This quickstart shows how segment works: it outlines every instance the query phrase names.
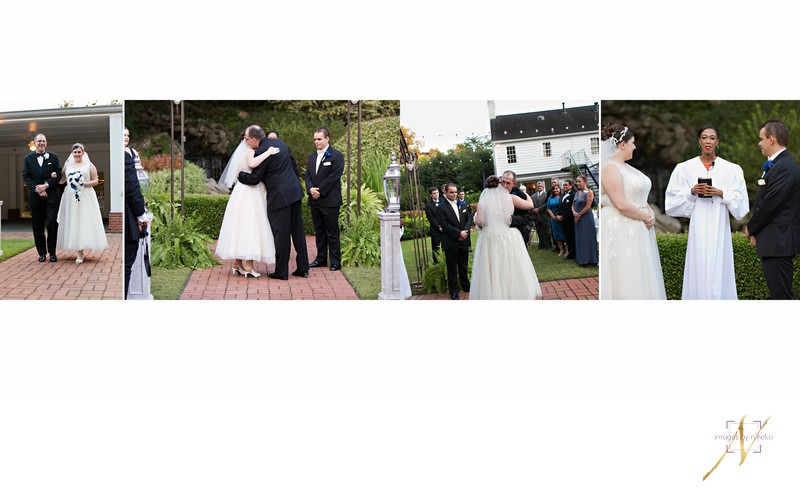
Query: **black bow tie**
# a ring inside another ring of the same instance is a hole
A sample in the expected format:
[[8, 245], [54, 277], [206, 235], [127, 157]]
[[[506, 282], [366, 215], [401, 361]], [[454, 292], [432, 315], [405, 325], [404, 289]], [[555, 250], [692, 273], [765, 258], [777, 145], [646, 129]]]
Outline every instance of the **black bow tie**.
[[37, 151], [37, 157], [42, 157], [47, 153], [38, 153]]

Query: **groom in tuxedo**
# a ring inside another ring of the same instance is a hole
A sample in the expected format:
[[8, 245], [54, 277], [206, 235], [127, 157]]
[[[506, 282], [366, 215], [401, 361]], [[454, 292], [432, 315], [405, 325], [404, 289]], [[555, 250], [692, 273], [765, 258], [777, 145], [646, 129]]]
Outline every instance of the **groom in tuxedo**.
[[344, 170], [344, 159], [342, 153], [329, 146], [329, 131], [325, 128], [318, 128], [313, 135], [313, 139], [316, 151], [308, 157], [305, 178], [305, 185], [309, 196], [308, 203], [312, 216], [315, 232], [317, 255], [309, 267], [314, 268], [327, 265], [330, 255], [330, 271], [336, 271], [341, 269], [341, 261], [339, 227], [339, 211], [342, 204], [341, 185], [341, 177]]
[[[50, 262], [57, 262], [56, 247], [58, 226], [57, 219], [60, 198], [58, 184], [62, 174], [58, 156], [54, 153], [46, 150], [47, 140], [44, 134], [40, 133], [35, 138], [36, 151], [24, 156], [22, 175], [24, 183], [28, 186], [29, 194], [29, 203], [32, 220], [32, 228], [36, 248], [39, 255], [38, 261], [43, 263], [46, 259], [46, 253], [50, 254]], [[45, 228], [48, 233], [45, 237]]]
[[297, 268], [291, 275], [307, 278], [309, 266], [301, 208], [301, 201], [304, 195], [299, 179], [296, 175], [288, 146], [279, 139], [267, 139], [262, 127], [252, 125], [246, 129], [245, 139], [248, 146], [256, 150], [255, 154], [260, 155], [272, 146], [279, 148], [279, 152], [267, 158], [250, 173], [239, 172], [238, 179], [242, 184], [253, 185], [263, 182], [267, 189], [267, 214], [275, 242], [276, 256], [275, 272], [267, 274], [270, 279], [288, 280], [288, 266], [292, 241], [295, 247]]
[[468, 203], [459, 208], [457, 202], [458, 190], [456, 184], [450, 183], [446, 185], [446, 200], [439, 205], [439, 215], [438, 219], [443, 231], [441, 246], [445, 256], [448, 280], [448, 289], [453, 300], [459, 300], [458, 282], [460, 279], [461, 287], [467, 293], [470, 289], [470, 283], [468, 273], [468, 262], [471, 243], [470, 239], [471, 209]]
[[746, 227], [745, 234], [757, 250], [771, 299], [795, 299], [792, 284], [794, 258], [800, 251], [800, 169], [793, 157], [786, 148], [788, 141], [788, 128], [782, 121], [770, 120], [763, 124], [759, 133], [759, 144], [762, 154], [767, 157], [762, 177], [758, 182], [758, 188], [751, 218]]

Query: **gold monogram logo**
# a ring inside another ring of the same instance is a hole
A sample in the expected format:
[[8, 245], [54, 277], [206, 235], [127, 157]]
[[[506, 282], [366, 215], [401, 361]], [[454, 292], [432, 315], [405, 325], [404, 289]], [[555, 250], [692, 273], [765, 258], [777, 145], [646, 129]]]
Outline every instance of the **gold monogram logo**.
[[746, 451], [745, 452], [744, 445], [745, 438], [744, 431], [744, 422], [745, 416], [743, 416], [740, 421], [738, 427], [738, 438], [733, 437], [727, 447], [724, 453], [708, 473], [703, 476], [703, 480], [704, 482], [719, 465], [729, 451], [734, 442], [737, 438], [740, 444], [740, 460], [739, 465], [741, 466], [744, 462], [747, 455], [756, 441], [762, 430], [767, 424], [770, 418], [769, 416], [760, 427]]

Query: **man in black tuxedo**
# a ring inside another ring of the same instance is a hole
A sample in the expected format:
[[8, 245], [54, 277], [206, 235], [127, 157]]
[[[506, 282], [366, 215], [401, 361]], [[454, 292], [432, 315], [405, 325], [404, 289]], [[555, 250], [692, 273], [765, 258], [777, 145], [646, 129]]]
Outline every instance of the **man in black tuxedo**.
[[456, 184], [450, 183], [446, 187], [446, 201], [440, 203], [438, 218], [443, 230], [443, 234], [441, 243], [447, 265], [448, 289], [453, 300], [459, 300], [458, 283], [460, 279], [462, 291], [469, 292], [470, 284], [468, 273], [468, 262], [471, 243], [470, 239], [471, 211], [469, 203], [459, 208], [457, 204], [458, 190]]
[[549, 249], [551, 244], [551, 236], [550, 223], [546, 207], [548, 196], [544, 189], [544, 182], [538, 180], [536, 190], [532, 197], [534, 208], [532, 209], [536, 231], [539, 239], [538, 249]]
[[[141, 193], [140, 186], [135, 167], [136, 152], [131, 149], [131, 154], [125, 154], [125, 184], [124, 188], [125, 200], [125, 244], [124, 248], [125, 268], [124, 294], [127, 299], [132, 267], [135, 262], [139, 247], [140, 235], [147, 222], [144, 216], [146, 210], [145, 201]], [[124, 128], [124, 147], [128, 147], [130, 135], [128, 129]]]
[[[56, 251], [58, 224], [57, 219], [60, 198], [58, 184], [62, 174], [61, 167], [58, 156], [54, 153], [47, 151], [47, 140], [44, 134], [40, 133], [35, 137], [35, 151], [25, 156], [23, 164], [22, 175], [24, 183], [28, 186], [29, 194], [29, 202], [32, 218], [32, 229], [39, 262], [44, 262], [49, 252], [51, 262], [57, 262]], [[45, 237], [45, 228], [48, 233]]]
[[304, 195], [299, 179], [295, 173], [295, 168], [287, 145], [279, 139], [267, 139], [262, 128], [256, 125], [252, 125], [246, 129], [245, 138], [247, 145], [256, 150], [255, 155], [263, 154], [270, 146], [279, 147], [279, 152], [267, 158], [250, 173], [239, 172], [238, 179], [242, 184], [253, 185], [263, 182], [267, 189], [267, 212], [275, 242], [276, 256], [275, 272], [267, 274], [270, 279], [288, 280], [288, 265], [292, 242], [295, 247], [297, 268], [292, 274], [294, 276], [307, 277], [309, 266], [302, 215], [301, 202]]
[[763, 124], [759, 133], [761, 153], [767, 157], [762, 177], [758, 182], [758, 188], [751, 218], [746, 227], [745, 234], [756, 248], [761, 264], [771, 299], [795, 299], [792, 283], [794, 258], [800, 251], [800, 169], [793, 157], [786, 148], [788, 141], [788, 128], [782, 121], [770, 120]]
[[574, 221], [574, 215], [572, 211], [572, 207], [575, 193], [573, 186], [574, 182], [570, 178], [563, 181], [563, 187], [564, 193], [561, 200], [558, 211], [558, 219], [562, 222], [562, 226], [568, 247], [568, 254], [567, 259], [575, 259], [575, 244]]
[[426, 216], [430, 226], [429, 233], [431, 240], [431, 245], [433, 261], [436, 264], [441, 249], [442, 233], [442, 228], [438, 218], [439, 217], [438, 208], [444, 201], [439, 199], [439, 190], [435, 187], [430, 187], [428, 191], [431, 198], [425, 205]]
[[[530, 210], [524, 210], [515, 208], [512, 214], [511, 222], [510, 226], [519, 230], [527, 247], [530, 236], [530, 229], [531, 219]], [[516, 195], [524, 200], [528, 199], [527, 194], [521, 191], [516, 185], [516, 174], [510, 170], [504, 172], [501, 180], [505, 189], [509, 191], [512, 195]]]
[[314, 133], [313, 138], [316, 151], [310, 155], [307, 161], [305, 180], [306, 190], [309, 196], [308, 203], [311, 213], [315, 231], [317, 255], [309, 267], [314, 268], [327, 265], [330, 258], [330, 271], [341, 270], [340, 236], [339, 231], [339, 209], [342, 204], [341, 185], [341, 177], [344, 170], [344, 159], [342, 153], [329, 146], [329, 131], [325, 128], [318, 128]]

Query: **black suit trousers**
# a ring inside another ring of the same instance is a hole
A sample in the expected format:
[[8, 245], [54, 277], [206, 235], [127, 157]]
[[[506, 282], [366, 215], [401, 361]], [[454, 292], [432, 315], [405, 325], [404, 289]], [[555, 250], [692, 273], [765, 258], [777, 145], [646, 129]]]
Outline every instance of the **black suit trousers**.
[[268, 217], [274, 238], [276, 253], [275, 275], [282, 278], [289, 276], [288, 265], [292, 242], [293, 242], [296, 253], [297, 270], [308, 271], [309, 265], [302, 214], [301, 200], [278, 209], [268, 210]]
[[[52, 204], [46, 201], [43, 197], [37, 206], [31, 206], [32, 229], [38, 254], [41, 256], [46, 254], [55, 255], [56, 251], [58, 224], [57, 218], [59, 203]], [[45, 237], [45, 228], [48, 234]]]
[[569, 255], [566, 259], [575, 259], [575, 253], [576, 249], [575, 240], [575, 233], [574, 220], [565, 218], [562, 222], [562, 227], [565, 235], [566, 241], [568, 245]]
[[766, 283], [770, 293], [770, 299], [775, 300], [795, 300], [795, 295], [792, 288], [793, 272], [793, 265], [794, 257], [762, 257], [761, 262], [762, 270], [765, 276]]
[[444, 250], [447, 269], [448, 284], [448, 288], [451, 295], [458, 293], [458, 284], [460, 280], [462, 290], [469, 293], [470, 287], [470, 283], [468, 273], [469, 246], [461, 245], [454, 249], [450, 249]]
[[330, 261], [331, 265], [341, 265], [340, 240], [338, 221], [339, 217], [339, 207], [310, 207], [314, 227], [316, 243], [317, 255], [316, 259], [320, 262]]

